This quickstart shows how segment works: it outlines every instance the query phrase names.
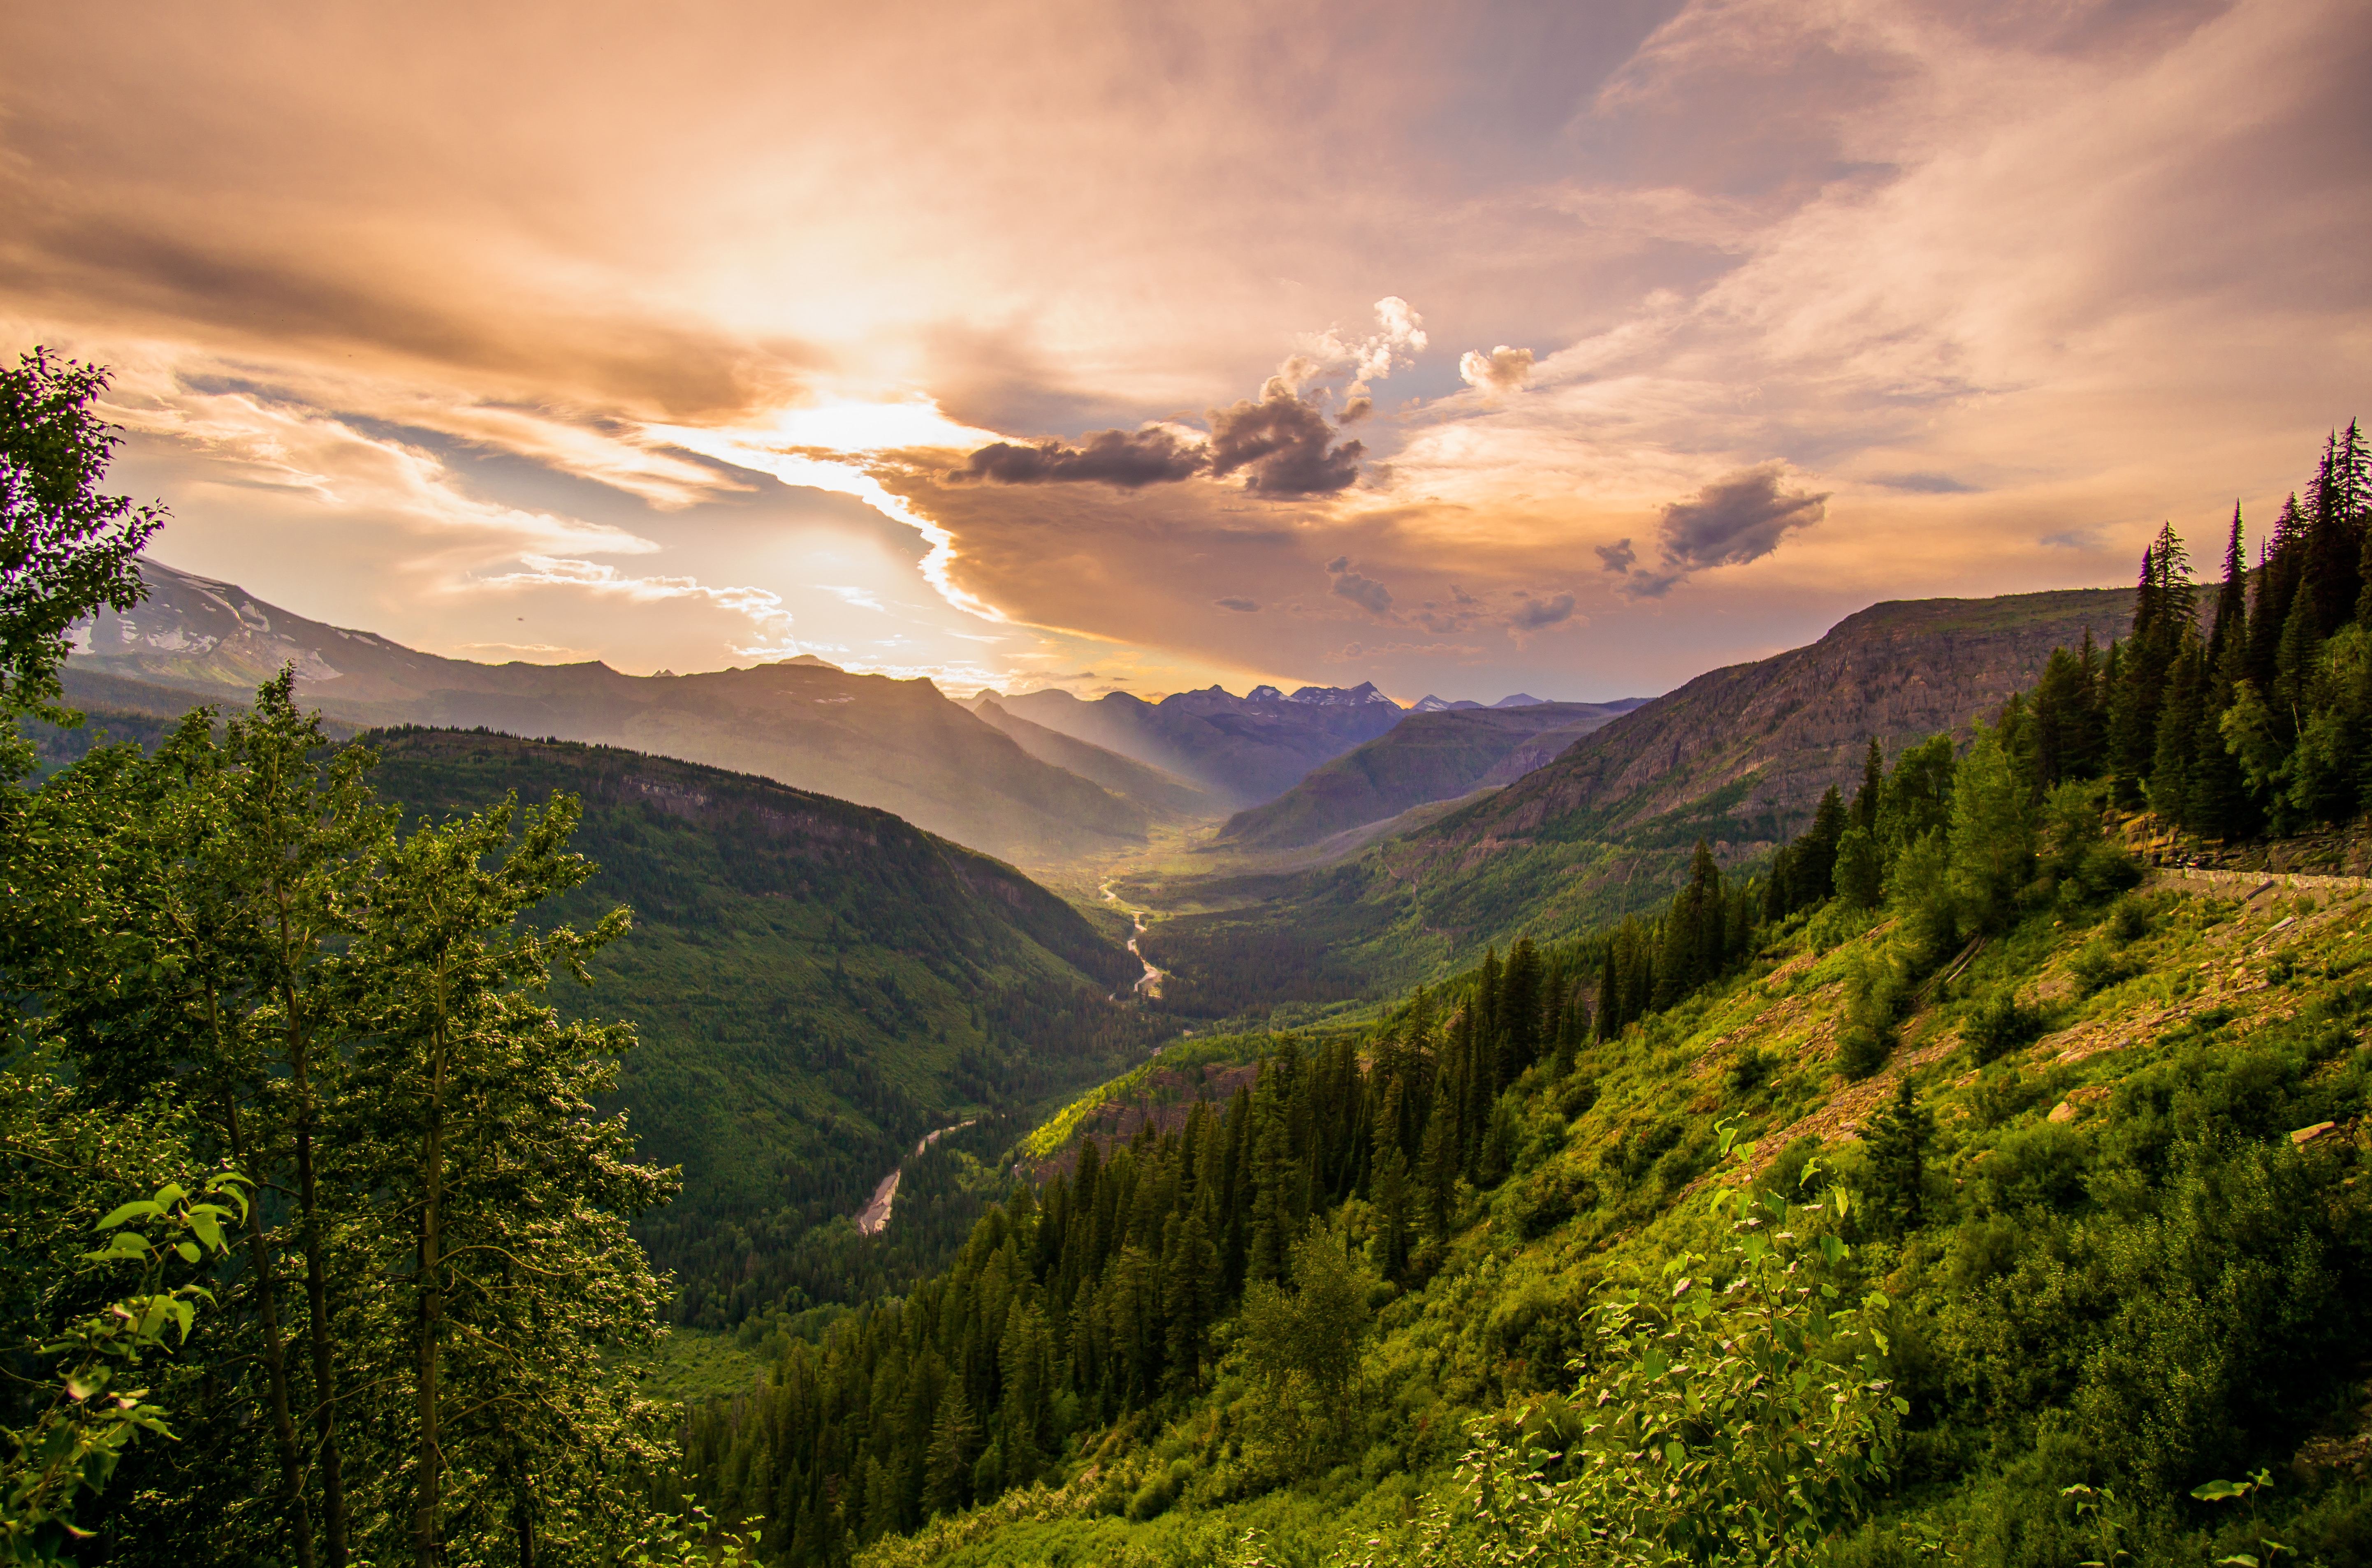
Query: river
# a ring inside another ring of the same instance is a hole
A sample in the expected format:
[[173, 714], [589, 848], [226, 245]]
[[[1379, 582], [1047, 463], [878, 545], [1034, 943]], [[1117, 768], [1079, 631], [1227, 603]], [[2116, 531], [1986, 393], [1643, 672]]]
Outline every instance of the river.
[[1102, 897], [1133, 917], [1134, 931], [1126, 945], [1129, 952], [1139, 959], [1144, 970], [1133, 988], [1134, 992], [1148, 999], [1157, 1000], [1161, 995], [1160, 986], [1165, 973], [1146, 958], [1140, 949], [1140, 938], [1146, 930], [1145, 912], [1122, 903], [1108, 880], [1099, 889]]
[[[861, 1234], [870, 1237], [879, 1234], [890, 1221], [902, 1169], [902, 1163], [880, 1181], [868, 1203], [855, 1217], [855, 1222]], [[932, 1132], [917, 1142], [911, 1157], [916, 1157], [945, 1134], [973, 1124], [977, 1119], [971, 1119]]]

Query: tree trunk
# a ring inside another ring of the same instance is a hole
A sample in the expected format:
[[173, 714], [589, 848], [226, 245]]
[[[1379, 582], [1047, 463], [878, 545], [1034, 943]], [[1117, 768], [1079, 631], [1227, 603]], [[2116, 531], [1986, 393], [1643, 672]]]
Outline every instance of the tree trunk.
[[336, 1423], [337, 1388], [331, 1346], [326, 1278], [318, 1211], [318, 1191], [312, 1143], [314, 1108], [308, 1074], [305, 1046], [293, 1052], [298, 1105], [296, 1143], [301, 1219], [301, 1243], [305, 1257], [310, 1356], [315, 1386], [314, 1423], [324, 1499], [327, 1568], [346, 1568], [348, 1554], [348, 1519], [343, 1483], [342, 1456]]
[[438, 1423], [439, 1338], [444, 1302], [438, 1281], [442, 1190], [442, 1114], [446, 1078], [445, 1021], [440, 1016], [431, 1028], [431, 1088], [422, 1156], [424, 1198], [419, 1234], [417, 1378], [418, 1465], [413, 1526], [415, 1562], [419, 1568], [436, 1568], [442, 1555], [439, 1530], [441, 1465]]
[[347, 1506], [343, 1490], [342, 1451], [337, 1427], [338, 1386], [332, 1352], [313, 1144], [317, 1108], [310, 1080], [310, 1038], [296, 983], [296, 958], [291, 934], [288, 889], [284, 881], [274, 885], [281, 946], [279, 988], [288, 1035], [288, 1053], [296, 1096], [295, 1146], [300, 1216], [300, 1243], [305, 1258], [310, 1360], [314, 1381], [313, 1426], [323, 1493], [326, 1568], [346, 1568], [349, 1554]]
[[[262, 1225], [260, 1188], [248, 1203], [248, 1244], [257, 1281], [258, 1314], [271, 1400], [273, 1434], [281, 1457], [283, 1506], [293, 1539], [292, 1542], [299, 1568], [315, 1568], [315, 1545], [304, 1493], [304, 1463], [296, 1434], [287, 1381], [285, 1347], [277, 1318], [275, 1292], [270, 1251]], [[223, 1099], [226, 1126], [235, 1166], [245, 1174], [255, 1175], [246, 1154], [235, 1099], [227, 1092]]]

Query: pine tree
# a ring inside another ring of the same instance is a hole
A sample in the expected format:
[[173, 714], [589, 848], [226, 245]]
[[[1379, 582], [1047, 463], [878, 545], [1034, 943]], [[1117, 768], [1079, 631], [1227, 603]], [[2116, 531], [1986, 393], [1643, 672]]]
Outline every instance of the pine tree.
[[1833, 877], [1836, 896], [1850, 907], [1862, 910], [1876, 909], [1883, 900], [1883, 861], [1871, 831], [1858, 824], [1848, 830], [1840, 842]]
[[2302, 570], [2306, 525], [2296, 494], [2288, 495], [2278, 514], [2256, 575], [2256, 594], [2249, 617], [2250, 636], [2246, 678], [2262, 695], [2273, 691], [2278, 677], [2280, 646], [2289, 621]]
[[1871, 1208], [1890, 1234], [1898, 1236], [1919, 1227], [1924, 1220], [1925, 1156], [1934, 1137], [1934, 1114], [1917, 1103], [1908, 1074], [1899, 1081], [1895, 1100], [1870, 1121], [1865, 1139], [1868, 1163]]
[[2169, 523], [2145, 552], [2135, 618], [2118, 678], [2109, 695], [2108, 747], [2111, 775], [2120, 799], [2138, 806], [2156, 757], [2158, 721], [2166, 678], [2185, 639], [2193, 633], [2195, 601], [2187, 552]]
[[1379, 1162], [1374, 1186], [1376, 1263], [1381, 1277], [1396, 1283], [1403, 1278], [1407, 1263], [1410, 1207], [1405, 1161], [1397, 1148], [1388, 1148]]
[[2347, 458], [2343, 455], [2337, 432], [2331, 434], [2309, 498], [2306, 576], [2317, 638], [2329, 637], [2351, 617], [2365, 585], [2359, 568], [2365, 542], [2359, 505], [2352, 495]]
[[1456, 1145], [1455, 1113], [1445, 1096], [1437, 1095], [1422, 1140], [1418, 1166], [1420, 1214], [1424, 1241], [1436, 1248], [1448, 1238], [1455, 1183], [1459, 1173], [1459, 1155]]
[[1723, 899], [1719, 872], [1707, 843], [1700, 838], [1692, 854], [1690, 880], [1675, 897], [1664, 924], [1663, 949], [1657, 967], [1657, 981], [1652, 1006], [1659, 1009], [1670, 1006], [1720, 971], [1725, 928]]
[[1861, 784], [1854, 800], [1852, 810], [1852, 823], [1867, 832], [1875, 832], [1883, 792], [1884, 777], [1883, 756], [1878, 740], [1873, 736], [1868, 738]]
[[924, 1496], [934, 1514], [956, 1512], [968, 1504], [978, 1430], [960, 1377], [950, 1377], [939, 1403], [924, 1459]]
[[2200, 813], [2197, 807], [2198, 748], [2204, 723], [2208, 685], [2212, 678], [2203, 648], [2195, 636], [2188, 636], [2169, 672], [2167, 692], [2160, 709], [2157, 739], [2147, 789], [2151, 809], [2169, 825], [2193, 831], [2199, 830]]
[[2241, 510], [2236, 502], [2224, 562], [2224, 578], [2218, 593], [2215, 619], [2207, 647], [2209, 668], [2221, 668], [2227, 646], [2245, 645], [2248, 636], [2247, 615], [2247, 584]]
[[2031, 876], [2034, 847], [2033, 805], [1993, 729], [1982, 724], [1957, 772], [1952, 797], [1952, 818], [1948, 842], [1949, 888], [1954, 902], [1984, 931], [1999, 930], [2013, 915], [2016, 898]]
[[2079, 658], [2062, 646], [2052, 652], [2035, 688], [2031, 712], [2036, 767], [2045, 788], [2067, 780], [2090, 777], [2097, 763], [2097, 700], [2089, 672]]
[[1792, 845], [1788, 869], [1791, 885], [1789, 899], [1791, 908], [1807, 908], [1824, 900], [1831, 891], [1836, 847], [1848, 823], [1848, 815], [1840, 790], [1832, 784], [1821, 796], [1809, 829]]
[[2192, 786], [2194, 830], [2206, 837], [2227, 841], [2247, 837], [2257, 830], [2258, 819], [2238, 759], [2234, 756], [2224, 733], [2224, 719], [2237, 700], [2247, 656], [2246, 639], [2237, 635], [2227, 640], [2211, 675], [2199, 717]]
[[1617, 963], [1617, 945], [1610, 939], [1605, 946], [1600, 962], [1596, 1000], [1593, 1011], [1593, 1032], [1599, 1040], [1614, 1039], [1623, 1022]]
[[1499, 1049], [1496, 1081], [1501, 1086], [1511, 1083], [1538, 1059], [1543, 999], [1543, 971], [1539, 951], [1529, 936], [1523, 936], [1516, 944], [1500, 976], [1496, 1008]]

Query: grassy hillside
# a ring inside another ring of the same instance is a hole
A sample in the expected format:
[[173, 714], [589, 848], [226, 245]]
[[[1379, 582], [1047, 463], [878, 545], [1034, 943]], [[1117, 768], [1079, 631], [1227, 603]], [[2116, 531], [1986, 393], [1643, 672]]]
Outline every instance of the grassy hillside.
[[618, 749], [468, 732], [408, 729], [376, 733], [380, 794], [424, 816], [478, 808], [512, 791], [529, 803], [566, 790], [586, 803], [576, 845], [601, 871], [553, 915], [584, 922], [620, 901], [635, 910], [635, 932], [602, 955], [592, 992], [560, 998], [569, 1009], [634, 1020], [644, 1045], [629, 1061], [622, 1093], [647, 1156], [684, 1166], [684, 1195], [644, 1224], [657, 1260], [683, 1274], [688, 1320], [724, 1324], [794, 1285], [818, 1300], [863, 1293], [889, 1248], [808, 1236], [861, 1206], [873, 1185], [924, 1132], [989, 1110], [1055, 1099], [1142, 1055], [1164, 1026], [1106, 997], [1135, 976], [1134, 963], [1068, 906], [1008, 866], [919, 830], [891, 815], [753, 778]]
[[[1857, 1082], [1842, 1076], [1835, 1050], [1855, 984], [1900, 936], [1878, 917], [1830, 910], [1781, 929], [1744, 971], [1609, 1040], [1526, 1071], [1500, 1102], [1505, 1176], [1455, 1188], [1448, 1243], [1394, 1286], [1379, 1280], [1376, 1202], [1351, 1199], [1327, 1223], [1366, 1263], [1372, 1321], [1341, 1396], [1298, 1417], [1283, 1414], [1242, 1330], [1227, 1337], [1207, 1388], [1070, 1429], [1038, 1484], [866, 1548], [867, 1565], [1410, 1562], [1448, 1526], [1447, 1562], [1510, 1562], [1552, 1535], [1548, 1515], [1517, 1513], [1507, 1555], [1459, 1501], [1479, 1433], [1543, 1456], [1590, 1444], [1568, 1396], [1608, 1304], [1641, 1292], [1651, 1307], [1741, 1270], [1712, 1200], [1725, 1183], [1798, 1204], [1779, 1243], [1804, 1249], [1801, 1278], [1856, 1301], [1888, 1341], [1889, 1457], [1862, 1509], [1800, 1561], [2065, 1565], [2087, 1560], [2206, 1563], [2283, 1541], [2292, 1562], [2355, 1564], [2372, 1551], [2363, 1342], [2372, 1268], [2363, 1110], [2372, 1086], [2372, 895], [2364, 883], [2172, 873], [2112, 904], [2046, 904], [1978, 949], [1915, 1004], [1884, 1067]], [[705, 1495], [747, 1518], [765, 1513], [755, 1472]], [[2194, 1499], [2192, 1490], [2266, 1472], [2268, 1488], [2245, 1503]], [[1386, 1051], [1406, 1022], [1366, 1041]]]

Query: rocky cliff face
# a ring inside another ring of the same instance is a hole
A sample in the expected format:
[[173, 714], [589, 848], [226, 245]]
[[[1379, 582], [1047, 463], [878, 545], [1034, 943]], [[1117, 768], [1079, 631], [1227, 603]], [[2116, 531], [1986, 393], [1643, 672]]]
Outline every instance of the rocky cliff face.
[[1817, 643], [1767, 659], [1713, 671], [1600, 728], [1504, 791], [1407, 842], [1407, 849], [1428, 856], [1541, 835], [1615, 837], [1672, 813], [1721, 801], [1710, 817], [1790, 832], [1800, 827], [1824, 790], [1858, 773], [1867, 739], [1875, 735], [1888, 755], [1945, 729], [1964, 733], [2012, 692], [2031, 687], [2053, 647], [2077, 645], [2088, 630], [2102, 646], [2127, 630], [2133, 596], [2130, 589], [2098, 589], [2008, 596], [1993, 599], [1899, 601], [1874, 606], [1842, 621]]

